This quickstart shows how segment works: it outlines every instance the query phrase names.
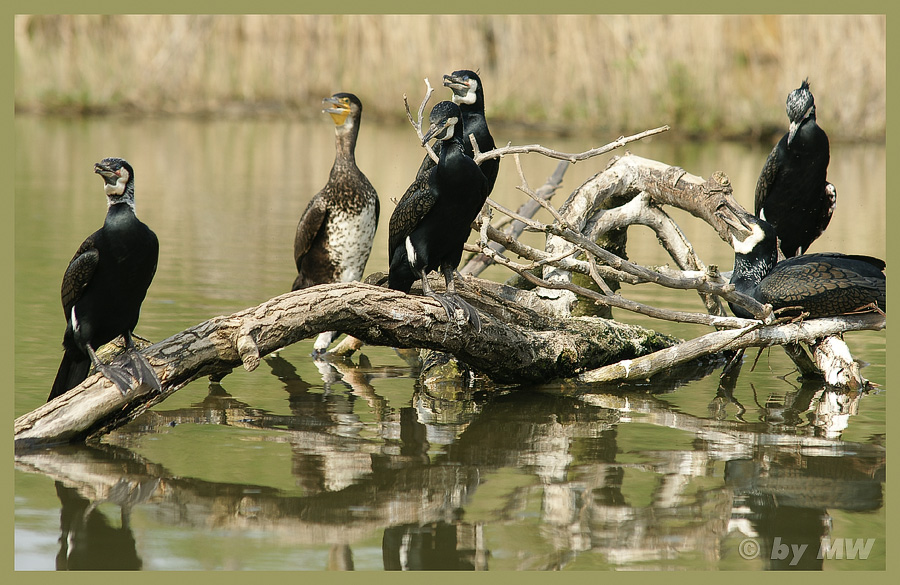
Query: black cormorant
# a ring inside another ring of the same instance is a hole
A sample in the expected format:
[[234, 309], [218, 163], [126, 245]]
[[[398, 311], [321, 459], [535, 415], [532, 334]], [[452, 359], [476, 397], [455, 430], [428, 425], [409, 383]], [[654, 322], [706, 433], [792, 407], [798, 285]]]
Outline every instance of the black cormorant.
[[[391, 289], [408, 292], [415, 279], [421, 279], [423, 292], [441, 303], [452, 321], [456, 309], [462, 309], [468, 321], [480, 331], [480, 319], [475, 309], [455, 293], [453, 274], [459, 263], [471, 224], [480, 211], [487, 197], [488, 182], [480, 168], [465, 154], [463, 137], [460, 132], [461, 114], [459, 106], [449, 101], [443, 101], [434, 106], [430, 115], [430, 128], [424, 137], [423, 144], [433, 137], [442, 142], [439, 163], [425, 179], [420, 173], [398, 203], [391, 217], [389, 227], [389, 252], [390, 264], [388, 284]], [[443, 296], [433, 292], [427, 281], [427, 272], [439, 269], [443, 273], [448, 291]]]
[[[48, 401], [78, 385], [87, 377], [91, 364], [114, 382], [124, 396], [131, 386], [130, 376], [139, 382], [153, 384], [158, 391], [160, 385], [154, 371], [146, 360], [134, 347], [132, 333], [138, 321], [140, 308], [156, 270], [159, 247], [157, 236], [135, 216], [134, 185], [134, 171], [128, 162], [119, 158], [107, 158], [94, 165], [94, 172], [102, 176], [109, 206], [103, 226], [84, 240], [66, 269], [61, 286], [62, 303], [67, 323], [63, 344], [65, 352], [49, 396]], [[120, 336], [125, 336], [126, 358], [133, 370], [127, 373], [112, 365], [100, 364], [94, 350]]]
[[[777, 262], [776, 232], [769, 223], [746, 214], [744, 224], [733, 230], [732, 240], [735, 251], [734, 271], [730, 281], [737, 290], [764, 304], [771, 304], [773, 308], [800, 307], [812, 318], [843, 315], [874, 304], [886, 312], [884, 261], [874, 257], [833, 253], [819, 253], [796, 256]], [[730, 303], [733, 314], [743, 318], [753, 318], [749, 311]], [[800, 311], [790, 311], [796, 315]]]
[[783, 256], [789, 257], [804, 253], [815, 239], [821, 235], [830, 222], [836, 203], [836, 189], [825, 180], [830, 157], [828, 136], [816, 123], [815, 102], [806, 79], [799, 88], [791, 92], [787, 98], [786, 109], [790, 122], [789, 130], [781, 139], [770, 153], [759, 177], [755, 194], [755, 215], [775, 226]]
[[[469, 70], [458, 70], [449, 75], [443, 75], [443, 84], [453, 92], [452, 101], [458, 105], [462, 114], [463, 146], [467, 156], [474, 157], [474, 151], [468, 135], [474, 134], [480, 153], [495, 149], [494, 139], [490, 133], [484, 113], [484, 96], [482, 82], [476, 72]], [[500, 158], [494, 158], [481, 162], [481, 169], [488, 181], [488, 194], [491, 193], [498, 173]], [[431, 171], [436, 164], [430, 157], [426, 155], [417, 173], [417, 181], [426, 182]], [[432, 149], [439, 157], [442, 142], [438, 141]]]
[[[495, 149], [494, 139], [490, 133], [484, 113], [484, 95], [481, 79], [474, 71], [466, 70], [458, 70], [449, 75], [444, 75], [443, 83], [453, 91], [452, 101], [458, 105], [462, 114], [464, 136], [463, 137], [463, 146], [467, 155], [471, 157], [474, 153], [469, 137], [473, 133], [481, 153]], [[483, 161], [480, 166], [488, 182], [488, 194], [491, 193], [498, 173], [500, 158], [494, 158]]]
[[[379, 200], [375, 189], [356, 165], [355, 152], [361, 118], [362, 104], [355, 95], [348, 93], [337, 93], [323, 101], [331, 106], [322, 111], [330, 114], [335, 124], [335, 160], [326, 185], [312, 198], [298, 224], [294, 244], [294, 256], [298, 274], [293, 284], [292, 291], [319, 284], [356, 281], [361, 278], [371, 251], [380, 211]], [[315, 353], [324, 352], [338, 332], [326, 332], [319, 335], [314, 345]]]

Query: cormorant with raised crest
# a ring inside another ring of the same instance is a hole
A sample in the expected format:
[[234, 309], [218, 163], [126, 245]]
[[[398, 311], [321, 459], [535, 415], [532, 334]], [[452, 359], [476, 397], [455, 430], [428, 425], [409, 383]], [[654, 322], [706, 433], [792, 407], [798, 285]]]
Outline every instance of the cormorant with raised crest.
[[[471, 224], [482, 208], [488, 193], [488, 181], [479, 167], [465, 152], [460, 107], [449, 101], [443, 101], [434, 106], [429, 117], [430, 126], [423, 139], [423, 144], [434, 137], [441, 143], [440, 156], [437, 166], [425, 177], [420, 173], [398, 203], [390, 219], [389, 230], [389, 250], [390, 265], [388, 283], [389, 288], [407, 293], [416, 279], [421, 279], [424, 294], [438, 300], [445, 309], [451, 321], [455, 319], [455, 310], [460, 309], [471, 324], [480, 332], [481, 324], [477, 311], [455, 292], [453, 275], [460, 261], [464, 244], [469, 234]], [[447, 289], [446, 294], [436, 294], [427, 282], [427, 273], [438, 269], [443, 273]]]
[[[138, 322], [140, 309], [157, 267], [159, 247], [157, 236], [135, 216], [134, 171], [130, 164], [121, 158], [107, 158], [94, 165], [94, 171], [103, 178], [108, 207], [103, 226], [84, 240], [67, 267], [61, 286], [62, 303], [67, 323], [63, 341], [64, 355], [47, 401], [60, 396], [86, 379], [92, 364], [116, 385], [124, 396], [131, 387], [131, 378], [159, 389], [160, 383], [152, 367], [134, 345], [132, 333]], [[125, 339], [124, 367], [101, 364], [94, 350], [120, 336]]]
[[830, 157], [828, 136], [816, 123], [816, 108], [808, 80], [804, 80], [799, 88], [790, 93], [786, 102], [786, 109], [790, 124], [789, 130], [780, 140], [769, 155], [758, 179], [755, 195], [755, 215], [771, 224], [775, 228], [783, 255], [789, 257], [805, 253], [813, 241], [821, 235], [829, 224], [835, 208], [837, 195], [835, 187], [825, 180]]
[[[337, 93], [322, 102], [330, 105], [322, 112], [330, 114], [335, 126], [335, 159], [326, 185], [311, 199], [298, 224], [294, 244], [294, 257], [298, 274], [293, 284], [292, 291], [319, 284], [360, 280], [370, 254], [380, 212], [380, 203], [375, 189], [356, 164], [355, 152], [361, 120], [362, 104], [356, 96], [350, 93]], [[313, 347], [316, 354], [324, 352], [336, 336], [338, 332], [324, 332], [317, 337]]]

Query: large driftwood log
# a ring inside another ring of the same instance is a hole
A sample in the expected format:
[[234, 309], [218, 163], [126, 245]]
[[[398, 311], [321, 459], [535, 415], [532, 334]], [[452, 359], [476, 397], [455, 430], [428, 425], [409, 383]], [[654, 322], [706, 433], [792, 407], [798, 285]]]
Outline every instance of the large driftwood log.
[[563, 321], [550, 320], [534, 309], [543, 302], [529, 292], [470, 277], [459, 284], [458, 289], [482, 314], [483, 328], [477, 336], [468, 326], [448, 322], [444, 310], [435, 300], [361, 283], [322, 285], [279, 296], [259, 305], [231, 315], [213, 318], [143, 350], [161, 380], [162, 393], [144, 393], [139, 389], [124, 396], [105, 378], [97, 373], [72, 390], [15, 421], [16, 448], [48, 443], [79, 441], [102, 434], [134, 418], [199, 376], [219, 374], [241, 365], [250, 372], [258, 366], [262, 356], [328, 329], [342, 331], [370, 344], [437, 349], [451, 353], [461, 361], [500, 383], [540, 382], [571, 377], [584, 370], [635, 357], [674, 344], [677, 340], [634, 326], [596, 318], [574, 318]]
[[[552, 304], [561, 318], [569, 315], [579, 298], [673, 320], [701, 322], [699, 315], [682, 315], [622, 300], [607, 289], [599, 294], [574, 284], [573, 272], [589, 273], [600, 288], [605, 289], [594, 261], [601, 260], [609, 269], [601, 276], [626, 282], [645, 281], [673, 288], [692, 288], [698, 291], [715, 327], [735, 327], [718, 317], [725, 314], [719, 297], [742, 306], [767, 323], [773, 323], [772, 309], [736, 292], [731, 285], [723, 285], [718, 271], [707, 270], [679, 228], [659, 206], [666, 205], [680, 208], [709, 224], [725, 242], [731, 244], [731, 234], [726, 219], [735, 220], [748, 213], [734, 200], [730, 181], [724, 173], [716, 172], [707, 181], [677, 167], [627, 154], [612, 160], [605, 170], [595, 175], [574, 191], [554, 216], [554, 224], [546, 225], [523, 219], [534, 229], [548, 233], [544, 251], [509, 249], [543, 265], [543, 279], [513, 267], [523, 276], [539, 286], [538, 293]], [[790, 340], [765, 342], [783, 344], [799, 369], [806, 375], [820, 372], [829, 383], [840, 387], [855, 388], [867, 384], [843, 341], [835, 339], [823, 344], [818, 338], [803, 338], [814, 350], [815, 364]], [[653, 270], [632, 263], [593, 244], [599, 235], [634, 224], [643, 224], [652, 228], [681, 271]], [[617, 368], [591, 379], [622, 379], [623, 374], [640, 376], [641, 368]], [[884, 318], [872, 317], [878, 328], [884, 327]], [[609, 209], [606, 203], [615, 197], [619, 206]], [[702, 354], [710, 350], [699, 344], [694, 344]], [[656, 356], [645, 360], [657, 366]], [[497, 258], [498, 262], [511, 266], [508, 260]], [[508, 214], [513, 213], [495, 204], [496, 208]], [[842, 330], [838, 328], [827, 335], [838, 335]], [[673, 350], [676, 354], [685, 348], [679, 347]], [[496, 233], [487, 230], [488, 237]]]
[[542, 300], [530, 292], [470, 277], [461, 282], [457, 289], [482, 312], [483, 329], [477, 336], [467, 327], [448, 322], [441, 306], [434, 300], [361, 283], [322, 285], [276, 297], [258, 306], [230, 315], [213, 318], [143, 350], [159, 376], [163, 392], [143, 392], [140, 387], [124, 397], [103, 375], [95, 374], [76, 388], [14, 421], [16, 450], [22, 451], [49, 444], [82, 441], [105, 433], [132, 420], [191, 381], [205, 375], [219, 374], [241, 365], [252, 372], [259, 364], [261, 357], [324, 330], [342, 330], [370, 344], [438, 349], [451, 352], [462, 362], [500, 382], [540, 382], [575, 377], [586, 382], [647, 378], [668, 368], [723, 350], [813, 340], [841, 331], [884, 327], [882, 314], [809, 321], [800, 325], [776, 325], [714, 333], [723, 339], [699, 339], [676, 345], [676, 340], [650, 331], [604, 319], [584, 317], [555, 320], [543, 316]]

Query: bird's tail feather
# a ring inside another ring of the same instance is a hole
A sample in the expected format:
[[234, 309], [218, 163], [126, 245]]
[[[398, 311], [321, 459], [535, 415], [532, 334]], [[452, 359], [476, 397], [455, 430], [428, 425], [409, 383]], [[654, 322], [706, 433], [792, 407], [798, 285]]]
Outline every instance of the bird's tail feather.
[[66, 350], [60, 365], [50, 393], [48, 397], [48, 402], [61, 395], [79, 384], [86, 379], [90, 369], [91, 361], [87, 355], [82, 356], [80, 353], [70, 350]]

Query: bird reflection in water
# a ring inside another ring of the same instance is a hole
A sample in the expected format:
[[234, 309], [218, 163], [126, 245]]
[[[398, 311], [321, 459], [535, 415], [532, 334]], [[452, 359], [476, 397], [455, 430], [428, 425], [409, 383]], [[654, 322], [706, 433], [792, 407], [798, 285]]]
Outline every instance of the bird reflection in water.
[[[120, 506], [120, 526], [116, 527], [99, 508], [99, 502], [93, 502], [81, 496], [77, 489], [65, 486], [63, 482], [55, 481], [56, 492], [61, 504], [60, 519], [61, 534], [59, 539], [60, 549], [56, 558], [56, 570], [140, 570], [143, 562], [137, 552], [135, 539], [129, 521], [132, 506], [145, 500], [156, 490], [158, 479], [138, 485], [136, 490], [125, 489], [124, 483], [110, 489], [110, 499]], [[117, 498], [117, 494], [125, 498]]]
[[[95, 465], [108, 466], [109, 486], [142, 483], [149, 475], [164, 486], [143, 503], [152, 517], [177, 527], [215, 526], [241, 535], [265, 528], [266, 537], [326, 553], [315, 568], [342, 570], [370, 568], [356, 547], [370, 546], [372, 534], [381, 536], [383, 568], [391, 570], [552, 569], [568, 566], [578, 558], [603, 559], [609, 565], [628, 567], [659, 555], [661, 537], [683, 550], [725, 550], [738, 532], [758, 539], [767, 547], [779, 533], [804, 544], [829, 535], [829, 516], [836, 510], [877, 510], [883, 508], [884, 454], [877, 447], [822, 438], [811, 415], [842, 399], [809, 385], [787, 392], [777, 413], [778, 397], [758, 398], [759, 420], [743, 421], [673, 412], [665, 394], [648, 393], [646, 386], [620, 387], [608, 395], [596, 388], [572, 396], [523, 390], [481, 396], [461, 388], [417, 386], [410, 402], [390, 406], [371, 384], [379, 370], [334, 363], [341, 380], [331, 381], [329, 392], [303, 381], [290, 361], [277, 359], [268, 365], [283, 382], [290, 411], [280, 415], [241, 403], [216, 384], [202, 405], [179, 411], [152, 411], [157, 430], [169, 420], [195, 420], [268, 431], [267, 439], [291, 446], [285, 462], [299, 490], [247, 483], [229, 483], [176, 475], [125, 450], [97, 454]], [[129, 548], [116, 561], [156, 565], [156, 560], [137, 560], [135, 540], [125, 513], [134, 498], [103, 498], [123, 506], [122, 534], [78, 493], [59, 493], [63, 505], [60, 568], [84, 567], [107, 534]], [[540, 548], [529, 539], [499, 542], [485, 537], [486, 529], [504, 531], [524, 521], [540, 525]], [[687, 448], [639, 447], [654, 427], [691, 437]], [[72, 457], [62, 452], [57, 471], [82, 478], [84, 453]], [[120, 463], [130, 457], [138, 464], [125, 476]], [[92, 567], [98, 568], [110, 558], [94, 558]], [[127, 431], [119, 431], [117, 441], [129, 441]], [[750, 390], [743, 387], [729, 396], [741, 397]], [[213, 417], [214, 404], [228, 405]], [[833, 456], [836, 447], [849, 451], [840, 457]], [[147, 425], [129, 431], [149, 433]], [[647, 502], [635, 497], [646, 492]]]

